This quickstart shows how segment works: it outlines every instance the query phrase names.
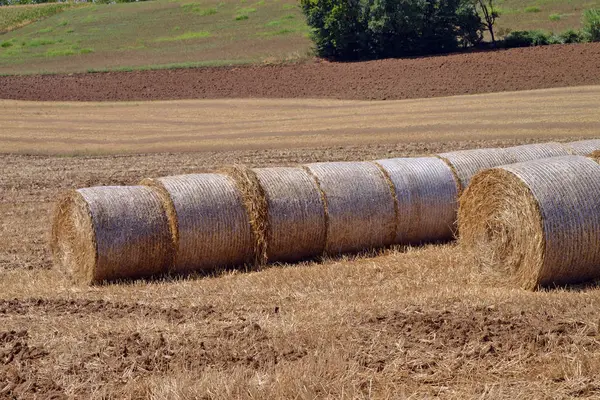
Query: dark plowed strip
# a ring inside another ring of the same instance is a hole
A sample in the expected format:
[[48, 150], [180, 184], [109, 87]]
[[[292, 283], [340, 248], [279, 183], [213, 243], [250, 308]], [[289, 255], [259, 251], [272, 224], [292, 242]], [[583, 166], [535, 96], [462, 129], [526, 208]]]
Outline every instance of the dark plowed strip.
[[397, 99], [420, 98], [467, 94], [600, 84], [600, 43], [574, 45], [561, 45], [452, 55], [411, 59], [386, 60], [358, 63], [310, 63], [291, 65], [229, 67], [87, 74], [32, 76], [0, 76], [0, 98], [51, 101], [101, 101], [230, 98], [328, 98], [351, 99]]

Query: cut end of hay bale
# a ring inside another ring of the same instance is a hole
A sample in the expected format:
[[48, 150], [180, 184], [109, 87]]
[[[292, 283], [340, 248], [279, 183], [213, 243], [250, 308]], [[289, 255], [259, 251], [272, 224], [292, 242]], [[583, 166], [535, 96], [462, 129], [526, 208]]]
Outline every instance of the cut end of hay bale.
[[590, 153], [588, 157], [600, 163], [600, 150], [598, 150], [591, 153]]
[[461, 197], [458, 218], [461, 245], [475, 254], [480, 264], [487, 267], [488, 271], [501, 272], [525, 289], [534, 289], [540, 284], [543, 259], [543, 251], [545, 243], [541, 215], [536, 199], [524, 183], [513, 174], [502, 169], [490, 169], [475, 176], [470, 185]]
[[101, 187], [81, 189], [67, 193], [57, 204], [53, 223], [51, 245], [55, 263], [60, 268], [67, 271], [76, 282], [90, 284], [111, 280], [141, 278], [167, 272], [173, 259], [174, 249], [166, 215], [160, 198], [150, 189], [142, 186], [132, 187]]
[[55, 265], [76, 282], [89, 284], [95, 281], [95, 269], [97, 257], [96, 239], [93, 225], [91, 212], [87, 203], [79, 192], [73, 190], [64, 194], [57, 203], [55, 208], [52, 227], [50, 245]]
[[267, 248], [267, 236], [269, 228], [268, 223], [268, 205], [266, 196], [255, 173], [252, 169], [242, 166], [233, 166], [225, 171], [233, 180], [241, 194], [242, 201], [247, 212], [254, 237], [254, 248], [255, 262], [258, 266], [262, 266], [268, 261]]
[[600, 191], [600, 165], [587, 158], [579, 156], [567, 156], [538, 160], [496, 168], [477, 174], [461, 198], [458, 219], [461, 245], [471, 253], [476, 255], [482, 265], [489, 265], [494, 269], [506, 272], [525, 289], [532, 289], [541, 286], [575, 283], [600, 277], [600, 200], [597, 195]]

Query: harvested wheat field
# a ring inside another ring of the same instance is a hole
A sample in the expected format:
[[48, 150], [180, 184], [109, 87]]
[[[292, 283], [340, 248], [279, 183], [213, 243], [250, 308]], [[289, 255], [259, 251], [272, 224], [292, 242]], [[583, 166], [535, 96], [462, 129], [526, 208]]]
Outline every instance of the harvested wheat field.
[[420, 247], [396, 247], [366, 254], [265, 267], [262, 271], [220, 270], [211, 274], [94, 286], [74, 285], [51, 265], [50, 224], [56, 201], [65, 190], [104, 185], [136, 185], [145, 178], [220, 171], [235, 164], [255, 168], [432, 155], [467, 149], [598, 138], [600, 88], [580, 88], [453, 98], [379, 103], [286, 100], [273, 101], [227, 100], [207, 102], [99, 104], [2, 102], [0, 146], [0, 323], [0, 396], [11, 398], [178, 399], [197, 398], [387, 398], [514, 399], [597, 398], [600, 393], [600, 327], [598, 323], [600, 292], [594, 284], [531, 292], [484, 275], [453, 243]]

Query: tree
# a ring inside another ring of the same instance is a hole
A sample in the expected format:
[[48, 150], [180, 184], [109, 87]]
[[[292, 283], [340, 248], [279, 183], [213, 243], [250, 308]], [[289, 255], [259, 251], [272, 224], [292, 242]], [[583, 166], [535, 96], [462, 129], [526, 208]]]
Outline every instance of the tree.
[[496, 43], [494, 31], [494, 25], [497, 19], [500, 15], [498, 11], [494, 5], [494, 0], [477, 0], [477, 4], [480, 8], [484, 17], [485, 25], [490, 33], [492, 40], [493, 45], [496, 46]]
[[461, 44], [465, 47], [476, 44], [481, 40], [481, 32], [484, 27], [473, 0], [301, 0], [301, 5], [309, 26], [312, 28], [312, 36], [317, 54], [322, 57], [339, 60], [371, 59], [445, 53], [455, 51]]

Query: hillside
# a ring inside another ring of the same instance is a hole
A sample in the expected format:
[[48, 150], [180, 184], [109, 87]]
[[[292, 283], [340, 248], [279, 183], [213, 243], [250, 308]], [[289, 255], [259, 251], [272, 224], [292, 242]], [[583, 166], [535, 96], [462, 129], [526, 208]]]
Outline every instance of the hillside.
[[[108, 69], [112, 70], [151, 69], [158, 68], [270, 63], [303, 60], [311, 58], [311, 46], [306, 25], [297, 0], [224, 1], [218, 0], [157, 0], [146, 2], [106, 5], [88, 5], [56, 9], [56, 5], [0, 7], [0, 32], [10, 30], [0, 35], [0, 74], [66, 73]], [[600, 6], [600, 0], [541, 0], [531, 1], [503, 0], [498, 2], [503, 14], [497, 25], [500, 33], [518, 29], [544, 29], [556, 31], [579, 27], [582, 9]]]

